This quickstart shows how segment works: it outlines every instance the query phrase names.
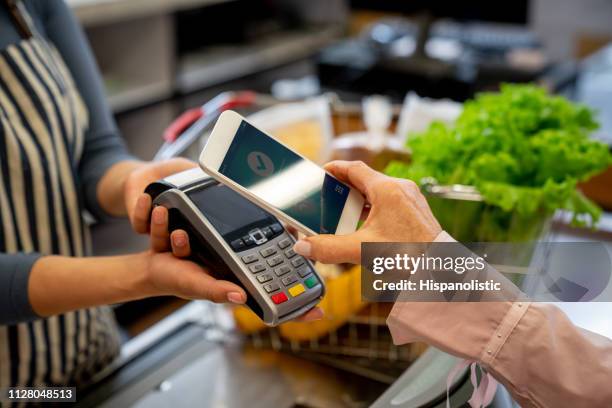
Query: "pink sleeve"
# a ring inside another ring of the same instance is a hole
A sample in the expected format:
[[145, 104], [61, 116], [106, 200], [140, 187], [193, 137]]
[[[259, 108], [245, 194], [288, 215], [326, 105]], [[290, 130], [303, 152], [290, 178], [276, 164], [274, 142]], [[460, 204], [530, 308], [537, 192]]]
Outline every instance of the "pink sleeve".
[[[446, 352], [466, 359], [478, 361], [500, 382], [505, 385], [519, 404], [524, 407], [555, 407], [559, 406], [586, 407], [612, 406], [612, 340], [576, 327], [560, 309], [550, 305], [525, 302], [449, 303], [414, 302], [396, 302], [387, 321], [395, 344], [421, 341], [430, 344]], [[453, 241], [444, 231], [435, 241], [440, 242]]]

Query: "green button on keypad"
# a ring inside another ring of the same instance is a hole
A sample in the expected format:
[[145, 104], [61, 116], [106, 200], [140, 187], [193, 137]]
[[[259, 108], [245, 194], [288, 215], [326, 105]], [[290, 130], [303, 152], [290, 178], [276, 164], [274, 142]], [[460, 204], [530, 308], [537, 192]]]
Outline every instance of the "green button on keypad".
[[318, 283], [318, 282], [317, 278], [313, 275], [309, 276], [304, 282], [304, 284], [308, 287], [306, 288], [311, 288], [317, 285]]

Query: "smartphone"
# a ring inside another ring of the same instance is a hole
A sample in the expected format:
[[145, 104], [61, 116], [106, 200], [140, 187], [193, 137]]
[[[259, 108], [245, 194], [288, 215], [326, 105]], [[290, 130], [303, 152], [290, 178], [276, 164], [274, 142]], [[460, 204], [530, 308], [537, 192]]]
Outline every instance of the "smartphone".
[[234, 111], [225, 111], [220, 116], [199, 158], [199, 163], [203, 170], [216, 179], [275, 215], [280, 219], [307, 235], [324, 234], [347, 234], [355, 231], [364, 205], [364, 198], [358, 191], [333, 177], [316, 164], [295, 152], [266, 133], [258, 129]]

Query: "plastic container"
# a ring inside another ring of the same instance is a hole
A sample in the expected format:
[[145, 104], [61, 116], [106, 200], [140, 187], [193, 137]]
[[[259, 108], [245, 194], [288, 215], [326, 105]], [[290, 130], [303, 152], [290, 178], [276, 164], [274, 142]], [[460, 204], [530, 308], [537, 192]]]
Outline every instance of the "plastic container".
[[553, 214], [549, 212], [542, 211], [531, 216], [523, 216], [519, 213], [506, 211], [499, 207], [486, 204], [482, 197], [474, 187], [462, 185], [442, 186], [436, 184], [431, 180], [425, 180], [422, 183], [423, 189], [432, 210], [444, 230], [460, 242], [531, 242], [539, 239], [549, 231]]

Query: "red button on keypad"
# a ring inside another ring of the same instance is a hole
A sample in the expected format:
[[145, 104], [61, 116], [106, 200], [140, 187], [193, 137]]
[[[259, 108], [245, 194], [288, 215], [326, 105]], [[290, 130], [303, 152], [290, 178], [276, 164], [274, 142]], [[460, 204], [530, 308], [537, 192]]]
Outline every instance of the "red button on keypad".
[[288, 299], [285, 293], [283, 292], [281, 292], [277, 294], [271, 296], [272, 301], [276, 304], [279, 304], [284, 302], [288, 300]]

